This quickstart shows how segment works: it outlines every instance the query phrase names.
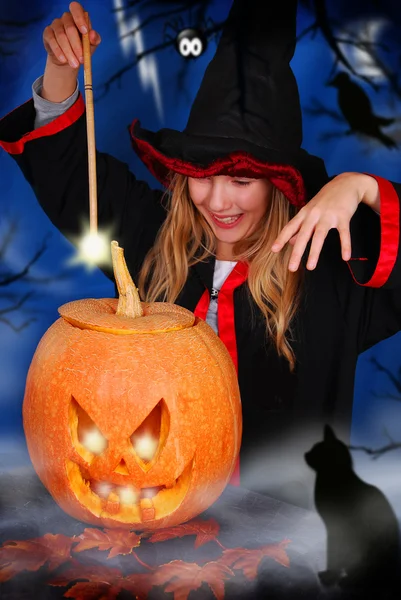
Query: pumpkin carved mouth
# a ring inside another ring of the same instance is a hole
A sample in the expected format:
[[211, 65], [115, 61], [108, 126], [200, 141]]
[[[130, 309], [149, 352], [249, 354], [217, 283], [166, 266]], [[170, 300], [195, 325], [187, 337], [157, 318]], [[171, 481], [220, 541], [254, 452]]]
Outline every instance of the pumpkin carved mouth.
[[84, 468], [69, 459], [66, 464], [68, 477], [73, 491], [78, 501], [99, 518], [111, 518], [122, 523], [142, 522], [157, 520], [169, 515], [180, 506], [188, 491], [191, 482], [194, 462], [194, 457], [184, 469], [173, 486], [167, 487], [163, 485], [155, 487], [136, 489], [128, 480], [126, 486], [109, 482], [94, 480]]

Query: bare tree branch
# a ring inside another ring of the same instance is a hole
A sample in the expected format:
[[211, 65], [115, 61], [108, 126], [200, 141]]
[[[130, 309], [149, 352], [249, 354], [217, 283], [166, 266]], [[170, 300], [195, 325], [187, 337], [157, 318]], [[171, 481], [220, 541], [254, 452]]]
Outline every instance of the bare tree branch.
[[[138, 9], [138, 7], [145, 7], [151, 9], [158, 8], [162, 5], [169, 4], [178, 4], [178, 0], [176, 1], [172, 0], [169, 2], [164, 2], [161, 0], [129, 0], [124, 7], [111, 9], [114, 12], [118, 12], [127, 10], [132, 9]], [[187, 0], [181, 3], [180, 7], [180, 11], [189, 10], [193, 8], [198, 5], [201, 6], [210, 4], [210, 0]]]
[[31, 318], [26, 321], [20, 325], [18, 326], [17, 326], [10, 321], [11, 320], [5, 318], [0, 315], [0, 322], [3, 323], [9, 327], [15, 332], [18, 333], [20, 332], [27, 327], [32, 323], [36, 321], [36, 319], [35, 318]]
[[[151, 55], [175, 45], [175, 39], [170, 39], [147, 49], [142, 52], [137, 53], [135, 60], [121, 68], [115, 73], [104, 83], [102, 87], [104, 91], [99, 95], [97, 95], [96, 100], [98, 101], [104, 97], [108, 92], [112, 84], [120, 81], [123, 75], [138, 65], [141, 60], [147, 56]], [[223, 28], [224, 22], [219, 22], [203, 32], [206, 38], [211, 36], [218, 32]]]
[[[8, 32], [6, 35], [0, 33], [0, 56], [7, 57], [18, 54], [16, 50], [9, 49], [8, 46], [15, 43], [22, 42], [24, 38], [19, 36], [14, 36]], [[17, 21], [5, 19], [0, 19], [0, 29], [5, 28], [25, 29], [31, 25], [39, 22], [43, 21], [44, 17], [42, 14], [42, 16], [31, 19], [24, 21]]]
[[28, 299], [32, 297], [33, 293], [32, 291], [25, 293], [14, 305], [6, 308], [0, 309], [0, 315], [2, 315], [19, 310], [25, 304]]
[[71, 272], [68, 270], [64, 270], [55, 275], [51, 275], [46, 277], [41, 277], [28, 274], [24, 279], [25, 282], [30, 283], [45, 285], [52, 283], [56, 281], [61, 281], [69, 279], [71, 276]]
[[312, 98], [312, 102], [309, 106], [304, 109], [304, 112], [312, 116], [324, 116], [322, 115], [330, 116], [334, 120], [338, 122], [344, 123], [344, 119], [337, 111], [329, 109], [322, 104], [317, 98]]
[[65, 270], [58, 274], [50, 276], [39, 276], [32, 274], [32, 268], [40, 259], [48, 247], [48, 240], [51, 235], [51, 232], [45, 236], [41, 244], [30, 260], [28, 260], [24, 267], [20, 269], [15, 273], [11, 273], [9, 268], [5, 268], [7, 251], [9, 251], [14, 241], [18, 228], [16, 219], [7, 217], [8, 225], [4, 234], [2, 234], [0, 244], [0, 299], [1, 303], [0, 314], [0, 323], [9, 327], [15, 332], [19, 332], [27, 327], [36, 319], [32, 317], [25, 319], [21, 325], [17, 325], [10, 320], [9, 315], [17, 313], [21, 314], [24, 313], [37, 314], [45, 312], [42, 308], [27, 306], [29, 301], [35, 295], [33, 290], [23, 293], [20, 291], [20, 285], [13, 288], [13, 284], [47, 284], [62, 279], [66, 279], [70, 276], [69, 271]]
[[31, 323], [37, 320], [31, 317], [18, 326], [5, 316], [6, 314], [11, 312], [15, 312], [21, 309], [26, 302], [33, 294], [33, 292], [26, 292], [15, 304], [11, 306], [6, 308], [0, 309], [0, 323], [6, 324], [10, 328], [17, 333], [28, 327], [30, 323]]
[[378, 458], [384, 454], [394, 450], [401, 449], [401, 442], [398, 443], [394, 442], [380, 448], [374, 449], [364, 446], [354, 446], [350, 445], [349, 448], [351, 450], [362, 451], [369, 455], [374, 459]]
[[[313, 7], [316, 20], [300, 34], [297, 39], [298, 41], [304, 37], [309, 33], [315, 34], [319, 29], [335, 56], [335, 62], [332, 71], [336, 68], [338, 64], [342, 64], [346, 69], [356, 77], [363, 80], [376, 90], [377, 87], [370, 77], [357, 73], [340, 48], [339, 43], [351, 43], [347, 41], [336, 38], [332, 30], [327, 11], [325, 0], [313, 0]], [[351, 44], [358, 46], [358, 41], [355, 41]]]
[[43, 14], [42, 16], [27, 20], [28, 21], [19, 21], [0, 19], [0, 27], [26, 28], [35, 23], [42, 22], [45, 17]]
[[17, 229], [17, 224], [16, 220], [14, 220], [10, 222], [8, 230], [5, 234], [1, 239], [0, 248], [0, 260], [4, 260], [5, 253], [7, 249], [11, 244], [16, 233]]
[[[401, 442], [396, 442], [385, 427], [383, 430], [384, 435], [388, 438], [389, 442], [387, 445], [374, 449], [364, 446], [349, 446], [350, 450], [358, 450], [362, 451], [376, 459], [384, 454], [394, 450], [401, 449]], [[386, 367], [381, 364], [374, 356], [370, 361], [376, 368], [379, 371], [385, 373], [399, 392], [399, 395], [392, 395], [384, 394], [380, 395], [376, 394], [376, 396], [390, 398], [400, 402], [401, 398], [401, 380], [398, 378]], [[398, 377], [401, 375], [401, 366], [398, 372]]]
[[[180, 6], [180, 8], [152, 15], [141, 21], [140, 25], [131, 30], [119, 38], [122, 39], [135, 35], [138, 31], [142, 31], [147, 25], [159, 19], [172, 16], [174, 14], [181, 13], [183, 9]], [[117, 9], [120, 10], [122, 9]]]
[[25, 37], [16, 36], [18, 37], [2, 36], [0, 34], [0, 43], [9, 44], [22, 41], [24, 38]]
[[374, 51], [372, 45], [365, 42], [361, 42], [360, 47], [367, 52], [374, 62], [377, 68], [381, 70], [389, 82], [390, 86], [397, 95], [401, 98], [401, 88], [398, 82], [398, 74], [389, 69], [385, 63], [380, 59]]
[[[386, 367], [379, 362], [376, 358], [372, 357], [370, 361], [376, 368], [380, 372], [386, 374], [389, 379], [394, 386], [398, 394], [397, 396], [393, 397], [393, 399], [398, 399], [396, 400], [401, 401], [401, 366], [398, 372], [398, 377], [395, 376], [388, 367]], [[388, 397], [388, 394], [382, 394], [382, 397]]]
[[16, 281], [21, 279], [25, 277], [28, 273], [33, 264], [37, 262], [47, 248], [47, 244], [46, 240], [48, 239], [50, 234], [48, 234], [43, 241], [39, 248], [21, 271], [18, 272], [11, 275], [4, 275], [2, 279], [0, 279], [0, 286], [6, 286], [10, 285]]

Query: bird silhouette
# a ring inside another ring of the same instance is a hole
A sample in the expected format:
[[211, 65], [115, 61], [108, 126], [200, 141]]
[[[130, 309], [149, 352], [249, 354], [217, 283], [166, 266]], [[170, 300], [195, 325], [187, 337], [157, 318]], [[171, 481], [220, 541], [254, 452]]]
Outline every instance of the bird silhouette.
[[387, 118], [375, 115], [372, 109], [371, 101], [365, 92], [358, 84], [351, 80], [347, 73], [341, 72], [336, 75], [327, 85], [338, 88], [338, 94], [337, 98], [339, 107], [343, 115], [350, 127], [349, 133], [359, 133], [377, 139], [388, 148], [397, 148], [395, 141], [381, 131], [381, 127], [388, 126], [395, 122], [395, 118]]

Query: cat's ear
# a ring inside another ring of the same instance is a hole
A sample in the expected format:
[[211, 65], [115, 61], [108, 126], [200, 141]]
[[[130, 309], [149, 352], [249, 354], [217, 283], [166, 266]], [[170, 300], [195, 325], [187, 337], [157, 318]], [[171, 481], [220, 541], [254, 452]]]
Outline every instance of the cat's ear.
[[324, 430], [324, 440], [327, 441], [333, 440], [337, 439], [335, 434], [333, 430], [330, 426], [326, 424]]

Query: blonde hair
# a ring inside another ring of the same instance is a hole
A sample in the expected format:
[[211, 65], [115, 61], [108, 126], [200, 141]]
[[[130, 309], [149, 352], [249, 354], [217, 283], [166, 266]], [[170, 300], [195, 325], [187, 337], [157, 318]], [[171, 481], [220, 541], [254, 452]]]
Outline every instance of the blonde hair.
[[[279, 356], [285, 357], [289, 361], [291, 372], [295, 366], [295, 357], [291, 344], [293, 334], [291, 324], [299, 305], [302, 271], [290, 272], [287, 265], [293, 248], [288, 244], [280, 253], [272, 253], [270, 248], [281, 230], [297, 212], [297, 208], [290, 204], [284, 194], [274, 187], [270, 203], [265, 215], [252, 235], [238, 242], [233, 246], [234, 260], [247, 262], [249, 266], [247, 283], [250, 294], [264, 317], [266, 328], [266, 335], [273, 340]], [[212, 255], [216, 255], [216, 239], [212, 228], [191, 200], [188, 188], [188, 177], [175, 173], [172, 177], [170, 187], [166, 192], [167, 204], [167, 217], [158, 233], [155, 243], [145, 258], [138, 279], [138, 288], [142, 300], [148, 302], [161, 301], [174, 303], [184, 286], [187, 279], [190, 267]]]

